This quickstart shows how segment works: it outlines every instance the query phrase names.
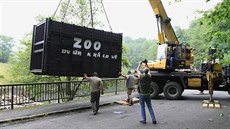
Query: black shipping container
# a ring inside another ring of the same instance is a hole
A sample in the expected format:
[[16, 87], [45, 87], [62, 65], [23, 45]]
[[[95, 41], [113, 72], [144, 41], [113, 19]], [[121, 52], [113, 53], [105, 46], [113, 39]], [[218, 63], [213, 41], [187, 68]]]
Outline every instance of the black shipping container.
[[78, 26], [72, 24], [68, 24], [61, 22], [54, 21], [50, 19], [45, 19], [47, 20], [37, 25], [34, 25], [33, 32], [31, 59], [30, 69], [32, 73], [37, 74], [49, 75], [62, 76], [83, 76], [84, 73], [91, 75], [96, 71], [100, 77], [117, 77], [118, 72], [121, 71], [122, 44], [122, 34], [118, 34], [95, 29]]

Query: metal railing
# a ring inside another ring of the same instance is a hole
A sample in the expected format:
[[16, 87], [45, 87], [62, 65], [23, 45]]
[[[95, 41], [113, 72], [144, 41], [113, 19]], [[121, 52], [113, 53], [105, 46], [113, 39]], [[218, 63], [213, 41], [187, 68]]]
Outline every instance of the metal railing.
[[[31, 103], [49, 101], [55, 100], [59, 103], [64, 100], [72, 100], [77, 97], [82, 97], [91, 95], [90, 94], [90, 86], [88, 82], [86, 81], [67, 81], [65, 82], [61, 82], [39, 83], [32, 83], [16, 84], [12, 84], [0, 85], [0, 107], [5, 106], [10, 106], [11, 109], [14, 109], [14, 105], [21, 105]], [[104, 92], [106, 93], [110, 93], [114, 92], [116, 95], [118, 91], [122, 91], [126, 90], [125, 84], [125, 80], [122, 78], [116, 78], [114, 79], [101, 79], [103, 80], [104, 88]]]

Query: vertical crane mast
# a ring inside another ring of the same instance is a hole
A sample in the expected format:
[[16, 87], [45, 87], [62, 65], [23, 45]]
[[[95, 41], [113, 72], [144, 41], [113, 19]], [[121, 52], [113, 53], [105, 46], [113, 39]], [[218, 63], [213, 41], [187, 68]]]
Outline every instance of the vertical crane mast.
[[167, 15], [167, 14], [165, 10], [161, 1], [162, 0], [149, 0], [151, 6], [155, 14], [157, 20], [158, 32], [158, 40], [160, 44], [166, 43], [165, 42], [165, 36], [167, 40], [167, 42], [178, 44], [179, 44], [179, 42], [174, 31], [170, 22], [171, 20]]

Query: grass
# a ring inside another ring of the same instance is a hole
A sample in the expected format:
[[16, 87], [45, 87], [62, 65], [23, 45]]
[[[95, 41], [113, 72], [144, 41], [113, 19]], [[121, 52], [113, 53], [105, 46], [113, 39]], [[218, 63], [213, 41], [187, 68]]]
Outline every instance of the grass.
[[9, 65], [11, 64], [4, 63], [0, 63], [0, 84], [5, 84], [9, 82], [9, 78], [7, 74], [7, 72], [9, 68]]

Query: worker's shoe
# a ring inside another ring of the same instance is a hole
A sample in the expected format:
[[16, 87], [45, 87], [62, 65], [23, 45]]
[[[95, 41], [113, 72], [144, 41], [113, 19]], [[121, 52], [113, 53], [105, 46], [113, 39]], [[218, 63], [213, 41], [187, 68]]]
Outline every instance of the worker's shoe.
[[97, 115], [98, 114], [98, 110], [94, 111], [93, 110], [93, 115]]
[[95, 103], [91, 103], [91, 107], [93, 111], [93, 113], [95, 113], [97, 109]]
[[146, 124], [146, 121], [142, 120], [143, 121], [139, 121], [141, 122], [139, 123]]
[[151, 122], [154, 124], [157, 124], [157, 121], [156, 120]]
[[132, 106], [134, 104], [132, 100], [129, 104], [129, 106]]

